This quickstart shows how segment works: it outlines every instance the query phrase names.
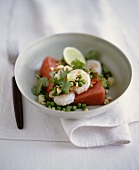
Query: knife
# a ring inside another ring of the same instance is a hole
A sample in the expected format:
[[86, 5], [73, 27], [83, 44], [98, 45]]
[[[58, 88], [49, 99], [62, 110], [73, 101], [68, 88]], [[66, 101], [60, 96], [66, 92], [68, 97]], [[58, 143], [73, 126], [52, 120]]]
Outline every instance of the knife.
[[18, 88], [15, 80], [15, 77], [12, 77], [12, 84], [13, 98], [13, 103], [14, 107], [15, 115], [17, 126], [19, 129], [23, 129], [23, 111], [22, 98], [21, 93]]

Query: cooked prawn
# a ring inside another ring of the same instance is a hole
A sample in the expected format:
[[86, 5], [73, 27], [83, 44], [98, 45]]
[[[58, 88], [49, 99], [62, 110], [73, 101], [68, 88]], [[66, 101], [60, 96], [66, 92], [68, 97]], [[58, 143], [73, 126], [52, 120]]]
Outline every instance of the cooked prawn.
[[103, 73], [102, 72], [102, 68], [100, 62], [96, 60], [88, 60], [86, 63], [86, 68], [88, 69], [92, 69], [94, 70], [99, 74]]
[[72, 103], [72, 101], [73, 103], [75, 98], [75, 94], [76, 93], [72, 92], [68, 94], [62, 94], [59, 96], [55, 96], [54, 98], [54, 102], [58, 105], [64, 106]]
[[76, 80], [80, 74], [82, 77], [82, 79], [84, 79], [86, 83], [82, 85], [82, 87], [77, 86], [73, 87], [73, 91], [78, 94], [82, 93], [88, 90], [88, 89], [90, 85], [91, 80], [89, 75], [84, 71], [80, 69], [76, 69], [72, 71], [71, 71], [67, 76], [68, 81], [74, 81], [72, 82], [76, 81]]

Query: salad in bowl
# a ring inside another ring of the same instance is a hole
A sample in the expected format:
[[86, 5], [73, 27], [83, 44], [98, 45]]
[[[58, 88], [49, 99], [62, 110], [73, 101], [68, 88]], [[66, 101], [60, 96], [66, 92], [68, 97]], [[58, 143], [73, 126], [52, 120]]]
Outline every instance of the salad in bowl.
[[92, 105], [101, 105], [108, 104], [112, 100], [112, 96], [108, 96], [109, 89], [113, 86], [115, 81], [111, 71], [106, 68], [103, 63], [99, 62], [99, 52], [94, 50], [90, 51], [84, 56], [81, 51], [74, 47], [67, 47], [63, 49], [62, 58], [58, 60], [50, 56], [46, 56], [43, 62], [39, 71], [36, 75], [37, 79], [36, 85], [32, 89], [32, 93], [37, 96], [37, 101], [41, 104], [45, 106], [54, 110], [69, 111], [74, 111], [80, 109], [84, 111], [88, 110], [87, 106]]

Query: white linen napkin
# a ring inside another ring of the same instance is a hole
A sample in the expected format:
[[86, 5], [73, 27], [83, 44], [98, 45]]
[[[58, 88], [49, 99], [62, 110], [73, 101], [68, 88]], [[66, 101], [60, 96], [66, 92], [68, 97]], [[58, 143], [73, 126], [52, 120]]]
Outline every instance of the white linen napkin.
[[139, 117], [137, 109], [139, 103], [133, 102], [133, 99], [137, 99], [137, 94], [134, 90], [134, 87], [132, 86], [128, 94], [123, 97], [119, 103], [115, 105], [112, 109], [100, 115], [96, 116], [92, 118], [77, 120], [71, 120], [61, 119], [62, 124], [71, 142], [75, 144], [77, 146], [83, 147], [87, 147], [102, 146], [111, 144], [115, 145], [124, 144], [130, 143], [131, 141], [130, 133], [128, 123], [134, 122], [139, 120]]
[[[78, 120], [73, 120], [59, 119], [46, 114], [40, 111], [34, 106], [30, 104], [27, 100], [23, 98], [24, 116], [24, 130], [18, 130], [16, 126], [12, 102], [12, 92], [11, 88], [12, 66], [8, 62], [6, 57], [2, 58], [6, 55], [6, 50], [4, 54], [3, 51], [0, 51], [0, 58], [2, 59], [0, 63], [0, 81], [1, 79], [0, 88], [0, 139], [25, 140], [32, 140], [55, 141], [71, 141], [75, 145], [81, 147], [91, 147], [108, 145], [112, 144], [114, 145], [125, 144], [130, 143], [131, 139], [130, 134], [128, 123], [133, 122], [139, 120], [139, 115], [137, 109], [138, 109], [139, 101], [137, 100], [139, 96], [134, 90], [138, 88], [138, 84], [133, 80], [132, 86], [126, 96], [116, 105], [112, 109], [107, 112], [95, 117], [86, 119]], [[63, 30], [63, 26], [60, 22], [56, 22], [56, 20], [52, 14], [50, 10], [54, 4], [53, 2], [49, 2], [49, 8], [45, 9], [45, 1], [42, 0], [40, 1], [35, 0], [34, 3], [24, 0], [26, 1], [18, 1], [18, 7], [15, 13], [16, 18], [14, 22], [18, 21], [18, 25], [15, 31], [14, 24], [16, 23], [11, 24], [12, 29], [11, 31], [13, 36], [18, 35], [20, 48], [22, 48], [30, 42], [40, 36], [45, 35], [49, 35], [53, 33], [76, 31], [71, 27]], [[80, 14], [76, 13], [76, 9], [72, 8], [71, 10], [73, 11], [72, 16], [75, 14], [78, 22], [78, 25], [76, 25], [77, 31], [79, 27], [82, 32], [81, 27], [82, 24], [79, 16]], [[35, 15], [38, 14], [37, 16], [39, 24], [32, 22], [34, 17], [30, 12], [31, 10], [35, 10]], [[62, 6], [57, 6], [55, 9], [58, 13], [62, 15], [67, 10], [60, 7]], [[23, 24], [27, 20], [31, 21], [28, 27], [24, 30], [22, 28]], [[68, 21], [71, 22], [73, 17], [71, 17]], [[26, 13], [23, 13], [24, 9], [26, 9]], [[1, 42], [6, 40], [1, 38]], [[57, 14], [57, 19], [60, 20], [60, 19]], [[27, 18], [26, 19], [25, 15], [30, 17]], [[5, 45], [2, 49], [6, 49]], [[21, 29], [23, 30], [22, 34], [21, 34]], [[71, 6], [65, 6], [68, 8]], [[21, 21], [20, 17], [23, 17]], [[132, 102], [134, 98], [135, 102]], [[23, 36], [26, 35], [26, 38]]]

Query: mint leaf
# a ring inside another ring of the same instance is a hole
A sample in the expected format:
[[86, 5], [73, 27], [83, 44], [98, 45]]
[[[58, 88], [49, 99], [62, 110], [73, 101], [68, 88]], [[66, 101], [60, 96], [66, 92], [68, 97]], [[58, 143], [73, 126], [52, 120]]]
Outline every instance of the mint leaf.
[[46, 77], [42, 77], [42, 79], [39, 75], [35, 75], [39, 78], [38, 79], [35, 86], [31, 89], [31, 91], [34, 95], [38, 96], [40, 93], [42, 89], [42, 87], [47, 87], [49, 85], [48, 80]]
[[85, 66], [85, 64], [79, 60], [77, 58], [75, 61], [74, 59], [71, 63], [71, 64], [74, 70], [75, 69], [83, 69]]

